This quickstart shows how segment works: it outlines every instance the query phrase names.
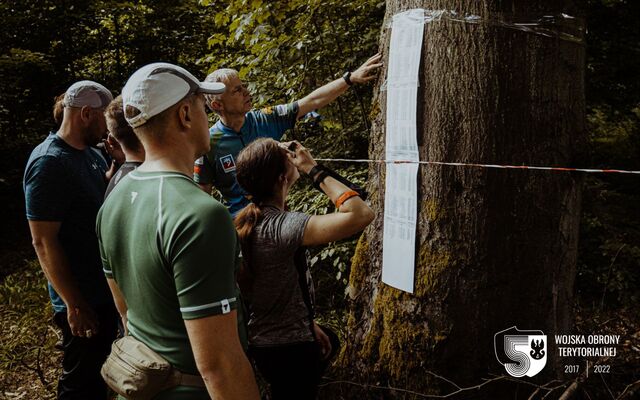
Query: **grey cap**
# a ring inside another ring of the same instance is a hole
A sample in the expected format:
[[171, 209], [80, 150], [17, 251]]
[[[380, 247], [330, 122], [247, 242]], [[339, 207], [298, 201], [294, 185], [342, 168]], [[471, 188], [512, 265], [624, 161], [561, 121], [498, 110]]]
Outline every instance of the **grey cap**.
[[107, 106], [113, 99], [111, 92], [104, 86], [96, 82], [87, 80], [83, 80], [75, 83], [70, 86], [65, 93], [63, 104], [66, 107], [79, 107], [88, 106], [92, 108], [102, 108]]

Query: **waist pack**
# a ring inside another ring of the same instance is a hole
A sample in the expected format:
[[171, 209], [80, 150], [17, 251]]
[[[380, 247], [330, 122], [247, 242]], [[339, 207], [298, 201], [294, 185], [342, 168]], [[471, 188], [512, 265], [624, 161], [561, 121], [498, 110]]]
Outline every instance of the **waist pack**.
[[161, 356], [146, 345], [132, 336], [125, 336], [113, 342], [111, 352], [101, 368], [101, 374], [107, 385], [118, 394], [132, 400], [144, 400], [151, 399], [161, 391], [180, 385], [186, 386], [205, 387], [202, 377], [197, 375], [184, 374], [177, 370]]

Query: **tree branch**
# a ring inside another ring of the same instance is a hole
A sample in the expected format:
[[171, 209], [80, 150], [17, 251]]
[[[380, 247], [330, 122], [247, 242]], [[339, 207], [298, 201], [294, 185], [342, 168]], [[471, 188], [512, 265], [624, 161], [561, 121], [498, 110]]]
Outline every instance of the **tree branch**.
[[[483, 378], [483, 382], [477, 385], [466, 387], [462, 387], [451, 380], [426, 369], [425, 372], [453, 386], [457, 389], [447, 394], [439, 395], [432, 395], [395, 387], [366, 384], [347, 380], [342, 380], [330, 381], [319, 385], [319, 387], [324, 387], [335, 384], [346, 384], [363, 388], [369, 390], [385, 390], [403, 393], [427, 399], [448, 399], [461, 393], [479, 390], [483, 387], [493, 382], [502, 381], [509, 381], [530, 386], [535, 387], [536, 391], [528, 399], [533, 400], [534, 396], [538, 394], [542, 391], [546, 391], [543, 399], [556, 390], [567, 386], [569, 382], [562, 382], [558, 380], [553, 380], [541, 385], [516, 379], [505, 375], [495, 375], [490, 378]], [[554, 386], [550, 385], [557, 384]]]
[[[635, 386], [640, 386], [640, 380], [638, 380], [626, 386], [622, 393], [615, 399], [617, 400], [622, 400], [629, 389]], [[632, 391], [628, 393], [631, 395], [633, 394], [633, 391]]]

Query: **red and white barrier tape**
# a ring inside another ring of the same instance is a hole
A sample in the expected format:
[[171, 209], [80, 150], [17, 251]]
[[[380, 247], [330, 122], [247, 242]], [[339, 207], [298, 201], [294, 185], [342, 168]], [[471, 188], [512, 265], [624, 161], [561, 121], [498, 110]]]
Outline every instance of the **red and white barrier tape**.
[[517, 169], [540, 170], [550, 171], [573, 172], [600, 173], [636, 174], [640, 175], [640, 171], [629, 170], [609, 169], [576, 168], [560, 167], [532, 166], [499, 165], [495, 164], [486, 164], [468, 163], [450, 162], [428, 161], [379, 160], [361, 159], [347, 159], [319, 158], [315, 161], [334, 162], [370, 163], [390, 163], [399, 164], [412, 163], [436, 165], [455, 166], [486, 168], [509, 169]]

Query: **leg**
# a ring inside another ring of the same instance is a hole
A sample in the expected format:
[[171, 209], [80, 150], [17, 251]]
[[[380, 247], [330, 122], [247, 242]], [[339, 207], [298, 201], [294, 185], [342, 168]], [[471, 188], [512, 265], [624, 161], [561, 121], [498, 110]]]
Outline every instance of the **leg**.
[[308, 342], [296, 344], [279, 346], [251, 348], [250, 353], [256, 364], [257, 368], [270, 385], [273, 400], [287, 400], [292, 399], [311, 400], [316, 398], [319, 373], [319, 365], [318, 361], [320, 356], [319, 348], [315, 342]]

